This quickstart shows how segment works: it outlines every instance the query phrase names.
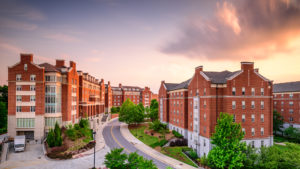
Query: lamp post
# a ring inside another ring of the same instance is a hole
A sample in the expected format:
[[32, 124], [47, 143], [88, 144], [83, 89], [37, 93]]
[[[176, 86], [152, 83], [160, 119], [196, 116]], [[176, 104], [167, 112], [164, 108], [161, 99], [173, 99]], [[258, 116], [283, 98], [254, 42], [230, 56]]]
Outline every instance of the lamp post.
[[95, 135], [96, 137], [96, 131], [93, 131], [94, 145], [94, 165], [93, 169], [95, 169], [95, 152], [96, 140]]

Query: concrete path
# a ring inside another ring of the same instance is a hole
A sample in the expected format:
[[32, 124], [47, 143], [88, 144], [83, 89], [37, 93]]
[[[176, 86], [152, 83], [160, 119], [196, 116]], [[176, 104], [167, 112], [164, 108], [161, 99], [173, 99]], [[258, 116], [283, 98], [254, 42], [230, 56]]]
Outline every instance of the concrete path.
[[172, 168], [181, 169], [197, 169], [194, 167], [189, 165], [175, 159], [169, 157], [153, 149], [142, 142], [132, 135], [129, 130], [127, 124], [122, 123], [120, 127], [120, 130], [125, 139], [127, 140], [139, 150], [145, 153], [146, 153], [153, 158], [159, 160], [164, 163], [172, 167]]

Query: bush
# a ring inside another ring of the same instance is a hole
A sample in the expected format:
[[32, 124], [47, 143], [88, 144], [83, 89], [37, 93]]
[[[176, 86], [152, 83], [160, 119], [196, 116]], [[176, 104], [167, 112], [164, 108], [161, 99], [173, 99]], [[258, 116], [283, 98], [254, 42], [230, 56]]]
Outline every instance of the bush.
[[172, 141], [171, 140], [170, 145], [171, 147], [178, 146], [187, 146], [187, 140], [185, 139], [178, 139], [174, 141]]
[[192, 150], [188, 152], [190, 158], [194, 160], [196, 160], [198, 157], [197, 153], [194, 151]]
[[50, 129], [50, 130], [47, 136], [47, 140], [46, 140], [49, 147], [54, 147], [55, 145], [55, 135], [53, 129]]
[[172, 130], [172, 134], [177, 138], [183, 138], [183, 136], [181, 134], [174, 130]]
[[208, 166], [208, 160], [206, 156], [207, 155], [205, 155], [201, 157], [198, 161], [201, 165]]
[[150, 124], [149, 128], [155, 130], [153, 131], [161, 132], [162, 130], [166, 130], [166, 125], [162, 123], [158, 120], [153, 121], [155, 122], [150, 123]]
[[80, 129], [80, 125], [78, 124], [74, 124], [74, 128], [75, 130], [79, 130]]
[[88, 119], [86, 119], [82, 118], [81, 120], [80, 118], [79, 124], [80, 128], [89, 128], [89, 123]]
[[77, 132], [76, 131], [71, 124], [67, 126], [67, 129], [65, 133], [68, 137], [70, 139], [73, 141], [75, 141], [77, 138]]
[[167, 142], [168, 144], [168, 141], [164, 139], [163, 140], [156, 142], [150, 145], [150, 147], [154, 148], [158, 146], [163, 147]]

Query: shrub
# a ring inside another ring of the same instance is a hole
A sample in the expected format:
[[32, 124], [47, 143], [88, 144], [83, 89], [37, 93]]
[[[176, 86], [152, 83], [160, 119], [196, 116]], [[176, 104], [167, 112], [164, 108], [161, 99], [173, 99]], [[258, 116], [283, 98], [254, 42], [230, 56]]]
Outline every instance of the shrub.
[[49, 147], [54, 147], [55, 145], [55, 135], [53, 129], [50, 129], [50, 130], [47, 136], [47, 143]]
[[81, 120], [80, 118], [79, 124], [80, 128], [89, 128], [89, 123], [88, 119], [86, 119], [82, 118]]
[[172, 141], [171, 140], [170, 145], [171, 147], [178, 146], [187, 146], [187, 140], [185, 139], [178, 139], [174, 141]]
[[183, 136], [181, 134], [174, 130], [172, 130], [172, 134], [177, 138], [183, 138]]
[[208, 166], [208, 160], [206, 156], [207, 155], [205, 155], [201, 157], [198, 161], [201, 165]]
[[80, 129], [80, 125], [78, 124], [74, 124], [74, 128], [75, 130], [79, 130]]
[[166, 125], [162, 123], [158, 120], [153, 121], [155, 122], [150, 123], [150, 124], [149, 128], [154, 130], [155, 131], [160, 132], [161, 130], [165, 130], [166, 129]]
[[66, 134], [70, 140], [71, 139], [73, 141], [75, 141], [77, 138], [76, 130], [73, 128], [71, 124], [67, 126]]
[[194, 160], [196, 160], [198, 157], [197, 153], [194, 151], [192, 150], [188, 152], [190, 158]]

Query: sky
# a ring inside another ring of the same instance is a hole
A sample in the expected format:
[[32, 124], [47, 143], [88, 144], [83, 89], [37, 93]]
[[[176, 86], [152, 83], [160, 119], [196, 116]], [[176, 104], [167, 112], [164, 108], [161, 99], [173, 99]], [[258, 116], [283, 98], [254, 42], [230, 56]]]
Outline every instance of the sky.
[[184, 81], [192, 77], [196, 66], [202, 65], [205, 71], [221, 71], [226, 70], [233, 71], [240, 70], [240, 61], [253, 61], [261, 74], [276, 83], [300, 80], [300, 1], [294, 0], [174, 0], [90, 0], [83, 1], [75, 0], [53, 0], [49, 1], [31, 0], [0, 0], [0, 84], [7, 84], [7, 68], [20, 61], [20, 53], [34, 53], [34, 63], [48, 62], [55, 65], [55, 59], [64, 59], [68, 65], [70, 60], [77, 62], [77, 69], [86, 72], [99, 79], [103, 78], [105, 82], [110, 81], [114, 87], [118, 84], [140, 86], [140, 87], [149, 86], [153, 92], [157, 92], [162, 80], [175, 83]]

